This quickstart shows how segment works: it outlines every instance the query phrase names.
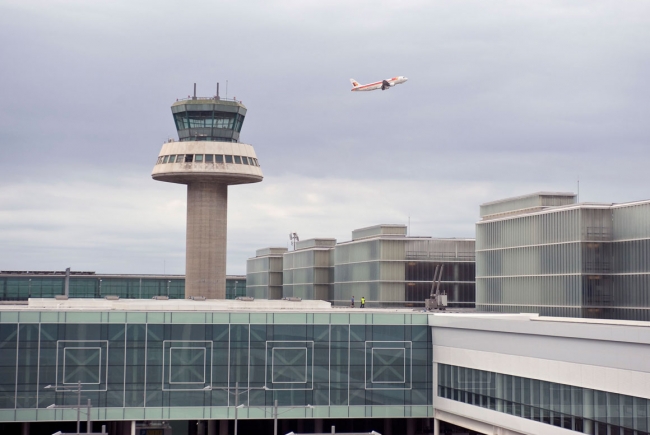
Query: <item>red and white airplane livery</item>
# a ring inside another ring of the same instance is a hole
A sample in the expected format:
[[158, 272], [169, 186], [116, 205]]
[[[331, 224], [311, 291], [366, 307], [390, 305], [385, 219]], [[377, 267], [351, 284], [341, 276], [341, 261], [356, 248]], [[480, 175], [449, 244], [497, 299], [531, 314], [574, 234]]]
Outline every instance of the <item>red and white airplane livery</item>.
[[352, 91], [371, 91], [379, 89], [384, 90], [388, 89], [398, 84], [402, 84], [409, 79], [403, 76], [398, 76], [392, 78], [368, 84], [363, 85], [359, 84], [356, 80], [350, 79], [353, 86]]

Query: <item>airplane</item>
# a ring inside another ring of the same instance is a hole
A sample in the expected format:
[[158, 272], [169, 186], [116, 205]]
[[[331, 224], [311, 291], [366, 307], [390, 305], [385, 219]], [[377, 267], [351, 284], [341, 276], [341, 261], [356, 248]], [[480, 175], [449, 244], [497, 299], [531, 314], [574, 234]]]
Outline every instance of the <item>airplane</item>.
[[370, 91], [380, 89], [383, 91], [398, 84], [402, 84], [408, 80], [408, 78], [401, 76], [397, 76], [377, 82], [372, 83], [363, 85], [359, 84], [356, 80], [350, 79], [353, 86], [352, 91]]

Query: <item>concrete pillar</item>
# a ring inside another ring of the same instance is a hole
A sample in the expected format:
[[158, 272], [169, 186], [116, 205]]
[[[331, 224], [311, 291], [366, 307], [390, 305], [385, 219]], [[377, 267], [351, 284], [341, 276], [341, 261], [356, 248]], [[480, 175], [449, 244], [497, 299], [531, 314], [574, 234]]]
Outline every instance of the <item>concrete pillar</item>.
[[21, 435], [29, 435], [30, 433], [30, 423], [28, 422], [23, 422], [21, 425]]
[[208, 420], [207, 425], [207, 435], [217, 435], [217, 421], [215, 420]]
[[392, 419], [388, 418], [385, 418], [383, 424], [383, 431], [382, 435], [392, 435]]
[[219, 435], [228, 435], [228, 420], [220, 420], [219, 423]]
[[433, 435], [438, 435], [440, 434], [439, 429], [439, 420], [434, 418], [433, 421]]
[[315, 419], [314, 422], [314, 433], [323, 433], [323, 419]]
[[406, 425], [406, 435], [415, 435], [415, 419], [413, 418], [407, 418]]
[[226, 277], [227, 210], [228, 185], [211, 182], [194, 182], [187, 185], [186, 267], [185, 296], [204, 296], [209, 299], [225, 299]]

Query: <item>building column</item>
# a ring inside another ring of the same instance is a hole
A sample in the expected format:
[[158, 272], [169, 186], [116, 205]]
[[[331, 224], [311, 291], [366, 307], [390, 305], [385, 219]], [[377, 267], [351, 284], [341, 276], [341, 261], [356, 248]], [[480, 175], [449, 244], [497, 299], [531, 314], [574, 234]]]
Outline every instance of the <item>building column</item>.
[[583, 396], [582, 400], [583, 406], [583, 433], [588, 434], [594, 433], [593, 423], [594, 417], [594, 391], [590, 389], [583, 388]]
[[439, 435], [439, 420], [436, 418], [434, 418], [433, 421], [433, 435]]
[[185, 297], [196, 296], [204, 296], [209, 299], [225, 299], [226, 279], [227, 210], [228, 185], [223, 184], [204, 182], [195, 182], [188, 184], [187, 191], [186, 265], [186, 276]]
[[220, 420], [219, 423], [219, 435], [228, 435], [228, 431], [229, 421], [227, 420]]
[[23, 422], [21, 425], [21, 435], [29, 435], [30, 433], [30, 423], [28, 422]]
[[215, 420], [208, 420], [207, 425], [207, 435], [217, 435], [217, 421]]
[[385, 418], [383, 422], [383, 434], [381, 435], [392, 435], [392, 419], [388, 418]]
[[323, 433], [323, 419], [315, 419], [314, 422], [314, 433]]
[[406, 423], [406, 435], [415, 435], [415, 419], [413, 418], [407, 418]]

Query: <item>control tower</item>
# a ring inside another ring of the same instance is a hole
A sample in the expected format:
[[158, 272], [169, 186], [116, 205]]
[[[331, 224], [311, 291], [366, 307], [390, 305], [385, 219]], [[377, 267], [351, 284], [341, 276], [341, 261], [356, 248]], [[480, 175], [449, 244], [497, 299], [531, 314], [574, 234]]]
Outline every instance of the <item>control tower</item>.
[[238, 141], [247, 110], [240, 101], [220, 98], [218, 94], [209, 98], [196, 97], [196, 83], [193, 97], [175, 102], [171, 109], [180, 141], [171, 140], [163, 144], [151, 177], [156, 180], [187, 185], [186, 275], [185, 297], [202, 296], [208, 299], [225, 299], [226, 277], [227, 215], [228, 185], [262, 182], [263, 175], [253, 147]]

